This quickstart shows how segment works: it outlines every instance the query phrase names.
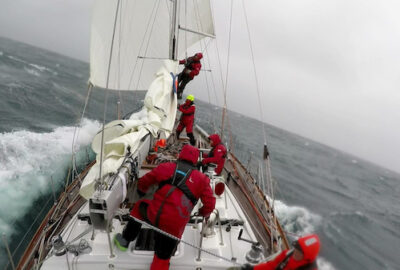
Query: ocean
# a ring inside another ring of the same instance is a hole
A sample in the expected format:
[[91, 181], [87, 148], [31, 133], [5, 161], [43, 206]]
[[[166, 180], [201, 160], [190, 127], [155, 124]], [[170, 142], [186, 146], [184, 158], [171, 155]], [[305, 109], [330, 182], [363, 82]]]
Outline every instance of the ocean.
[[[91, 94], [75, 149], [71, 149], [76, 126], [79, 122], [87, 93], [87, 82], [89, 74], [89, 64], [28, 45], [0, 37], [0, 232], [3, 236], [0, 246], [0, 269], [10, 269], [4, 243], [9, 245], [16, 262], [48, 209], [53, 205], [53, 191], [61, 191], [70, 167], [72, 151], [76, 151], [78, 167], [83, 168], [93, 157], [90, 147], [91, 139], [101, 126], [104, 107], [105, 90], [95, 89]], [[281, 223], [291, 239], [307, 233], [316, 232], [321, 238], [322, 246], [318, 263], [322, 270], [371, 269], [400, 269], [400, 209], [399, 205], [400, 175], [354, 156], [267, 124], [266, 126], [268, 145], [271, 157], [271, 172], [275, 181], [276, 211]], [[230, 111], [228, 115], [232, 134], [232, 150], [253, 172], [257, 173], [263, 148], [262, 125], [259, 121]], [[108, 95], [107, 120], [115, 119], [117, 112], [117, 100], [122, 99], [121, 108], [124, 114], [139, 108], [145, 93], [123, 93], [113, 92]], [[196, 122], [210, 132], [218, 130], [222, 109], [197, 100]]]

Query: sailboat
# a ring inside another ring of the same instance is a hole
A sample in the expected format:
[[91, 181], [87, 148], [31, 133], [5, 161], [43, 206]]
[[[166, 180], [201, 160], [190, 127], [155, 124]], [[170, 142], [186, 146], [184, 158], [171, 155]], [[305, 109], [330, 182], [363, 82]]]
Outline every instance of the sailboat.
[[[102, 87], [108, 91], [130, 91], [147, 90], [142, 109], [125, 117], [106, 124], [107, 98], [106, 94], [103, 111], [104, 117], [102, 128], [93, 139], [92, 148], [97, 157], [71, 182], [44, 219], [15, 269], [149, 269], [154, 253], [154, 231], [168, 235], [151, 224], [144, 224], [137, 240], [131, 243], [126, 253], [117, 250], [112, 240], [117, 233], [121, 233], [129, 217], [129, 209], [138, 199], [135, 191], [138, 179], [161, 162], [176, 160], [177, 154], [187, 140], [178, 140], [172, 136], [177, 116], [177, 91], [178, 57], [185, 57], [185, 53], [189, 47], [205, 38], [215, 38], [213, 18], [209, 0], [168, 1], [148, 0], [101, 0], [95, 3], [92, 17], [90, 67], [88, 93]], [[203, 173], [208, 175], [216, 201], [215, 209], [208, 222], [196, 215], [200, 202], [195, 206], [190, 220], [171, 260], [170, 269], [222, 269], [247, 263], [256, 264], [269, 259], [281, 251], [289, 248], [288, 240], [275, 215], [273, 200], [272, 182], [269, 171], [269, 154], [266, 144], [263, 150], [268, 189], [260, 188], [261, 179], [255, 179], [232, 151], [228, 153], [222, 174], [217, 176], [212, 167]], [[196, 125], [195, 134], [198, 149], [210, 148], [207, 131]], [[154, 151], [154, 145], [161, 139], [166, 140], [167, 146]]]

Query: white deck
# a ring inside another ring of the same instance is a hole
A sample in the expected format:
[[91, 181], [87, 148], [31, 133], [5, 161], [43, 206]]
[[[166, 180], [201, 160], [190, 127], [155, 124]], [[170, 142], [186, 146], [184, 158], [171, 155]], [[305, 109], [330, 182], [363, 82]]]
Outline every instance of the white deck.
[[[94, 240], [90, 240], [92, 232], [91, 231], [82, 237], [89, 243], [91, 250], [89, 253], [83, 253], [77, 256], [68, 252], [62, 256], [51, 256], [45, 260], [41, 269], [149, 269], [153, 256], [153, 251], [141, 251], [133, 250], [134, 243], [131, 243], [129, 250], [126, 252], [121, 252], [113, 245], [113, 250], [115, 257], [111, 258], [107, 233], [100, 231], [96, 231]], [[242, 240], [238, 240], [239, 231], [243, 227], [243, 238], [250, 239], [256, 241], [255, 237], [242, 211], [230, 191], [226, 189], [223, 195], [216, 200], [216, 209], [219, 211], [221, 220], [228, 219], [235, 219], [244, 221], [244, 226], [232, 226], [230, 232], [226, 231], [227, 225], [222, 226], [223, 243], [221, 246], [219, 227], [215, 225], [215, 234], [211, 236], [203, 238], [202, 248], [208, 251], [219, 255], [229, 259], [236, 258], [238, 262], [242, 264], [247, 262], [245, 258], [246, 254], [251, 248], [251, 244]], [[185, 244], [180, 243], [174, 256], [172, 257], [170, 269], [225, 269], [233, 264], [214, 256], [202, 252], [200, 260], [198, 261], [198, 250]], [[77, 220], [77, 214], [75, 216], [68, 225], [62, 236], [64, 243], [73, 240], [83, 232], [91, 228], [86, 221]], [[187, 224], [182, 240], [193, 244], [199, 247], [200, 239], [200, 233], [202, 225]], [[111, 233], [111, 239], [113, 239], [114, 235], [122, 231], [123, 226], [119, 220], [114, 218], [113, 221], [113, 230]], [[88, 204], [87, 202], [78, 213], [89, 213]], [[200, 203], [192, 211], [196, 212]], [[78, 244], [80, 239], [74, 242], [73, 244]]]

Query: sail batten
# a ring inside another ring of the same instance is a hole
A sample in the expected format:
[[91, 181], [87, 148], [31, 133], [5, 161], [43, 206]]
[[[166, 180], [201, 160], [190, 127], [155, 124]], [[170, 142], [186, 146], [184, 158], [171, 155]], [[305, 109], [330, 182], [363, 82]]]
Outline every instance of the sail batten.
[[[155, 73], [162, 64], [163, 59], [169, 59], [169, 44], [171, 29], [171, 20], [172, 2], [157, 0], [100, 0], [95, 3], [92, 20], [90, 55], [90, 83], [98, 87], [116, 90], [148, 89]], [[214, 29], [209, 0], [186, 0], [179, 5], [178, 16], [179, 25], [184, 28], [191, 29], [194, 33], [180, 33], [178, 41], [178, 56], [182, 58], [186, 49], [206, 36], [214, 36]], [[119, 4], [120, 10], [116, 13]]]

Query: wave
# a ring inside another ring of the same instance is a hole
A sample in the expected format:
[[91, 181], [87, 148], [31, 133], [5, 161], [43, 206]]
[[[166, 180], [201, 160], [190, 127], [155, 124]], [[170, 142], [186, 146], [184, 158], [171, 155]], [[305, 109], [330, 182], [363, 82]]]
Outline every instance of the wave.
[[[67, 167], [71, 159], [72, 147], [72, 143], [75, 127], [69, 126], [55, 128], [51, 133], [37, 133], [26, 130], [0, 134], [0, 230], [8, 235], [14, 234], [12, 223], [22, 217], [36, 199], [43, 195], [51, 192], [51, 176], [54, 176], [54, 185], [60, 187]], [[82, 149], [89, 144], [93, 137], [100, 128], [100, 124], [96, 121], [89, 120], [85, 119], [80, 130], [80, 135], [76, 142], [76, 149]]]
[[24, 68], [27, 72], [36, 76], [38, 76], [35, 74], [31, 72], [33, 71], [38, 72], [36, 71], [44, 72], [48, 72], [56, 76], [59, 74], [55, 71], [47, 67], [32, 63], [30, 63], [26, 61], [14, 56], [8, 55], [8, 58], [13, 60], [24, 64], [34, 68], [35, 70], [30, 69], [28, 68]]
[[317, 261], [318, 269], [321, 270], [335, 270], [335, 267], [329, 262], [325, 259], [321, 257], [318, 257]]
[[[315, 233], [316, 229], [320, 226], [322, 221], [322, 217], [314, 213], [303, 207], [297, 206], [289, 206], [278, 200], [275, 200], [275, 207], [276, 213], [280, 223], [283, 227], [284, 231], [290, 236], [296, 236], [296, 238], [311, 233]], [[334, 266], [324, 258], [318, 257], [317, 264], [318, 262], [318, 269], [323, 270], [335, 270]]]
[[39, 77], [42, 75], [36, 70], [31, 68], [25, 67], [24, 66], [24, 70], [29, 74], [33, 75], [37, 77]]
[[313, 213], [307, 209], [303, 207], [297, 206], [289, 206], [278, 200], [275, 200], [275, 208], [277, 216], [279, 220], [285, 231], [289, 232], [290, 234], [298, 236], [315, 232], [317, 227], [321, 224], [322, 217], [318, 215]]

